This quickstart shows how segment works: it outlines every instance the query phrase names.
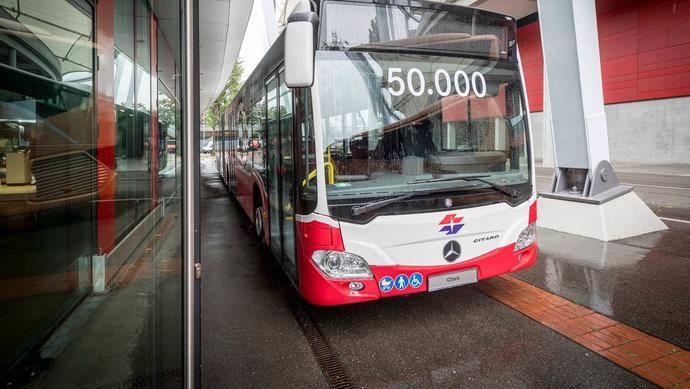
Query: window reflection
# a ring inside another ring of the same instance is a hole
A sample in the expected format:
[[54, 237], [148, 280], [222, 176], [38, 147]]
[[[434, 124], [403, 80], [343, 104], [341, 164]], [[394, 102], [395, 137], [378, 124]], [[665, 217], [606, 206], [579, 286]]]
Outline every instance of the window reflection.
[[182, 184], [180, 180], [182, 164], [181, 159], [180, 131], [179, 124], [181, 107], [176, 99], [163, 82], [159, 82], [158, 107], [159, 157], [159, 168], [158, 172], [159, 186], [159, 195], [163, 198], [169, 198], [172, 196], [178, 195]]
[[142, 1], [120, 0], [115, 3], [115, 80], [116, 89], [114, 100], [116, 107], [116, 128], [117, 136], [115, 168], [117, 172], [116, 214], [117, 236], [121, 237], [132, 229], [151, 209], [151, 176], [149, 171], [151, 104], [150, 50], [149, 11]]
[[[180, 92], [182, 47], [170, 37], [180, 37], [180, 2], [165, 2], [164, 15], [157, 15], [146, 0], [105, 0], [96, 2], [95, 9], [84, 0], [0, 0], [0, 213], [0, 375], [7, 386], [20, 386], [30, 381], [38, 387], [128, 386], [133, 382], [146, 386], [179, 385], [182, 349], [181, 298], [182, 228], [181, 190], [182, 136]], [[165, 18], [165, 35], [158, 24], [158, 17]], [[54, 339], [61, 339], [61, 346], [56, 348]], [[94, 65], [98, 53], [100, 66]]]
[[59, 321], [90, 287], [90, 257], [94, 251], [92, 224], [92, 198], [98, 194], [97, 180], [113, 178], [106, 168], [98, 162], [94, 148], [95, 143], [93, 98], [92, 21], [89, 9], [61, 0], [15, 1], [0, 1], [0, 78], [2, 82], [0, 89], [0, 248], [0, 372], [4, 371]]

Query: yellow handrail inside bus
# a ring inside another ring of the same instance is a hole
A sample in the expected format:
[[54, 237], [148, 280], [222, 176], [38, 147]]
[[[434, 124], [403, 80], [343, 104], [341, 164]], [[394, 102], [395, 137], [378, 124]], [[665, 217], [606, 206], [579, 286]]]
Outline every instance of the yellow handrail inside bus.
[[[327, 162], [324, 163], [324, 167], [327, 173], [327, 184], [331, 185], [335, 183], [335, 169], [333, 161], [331, 155], [331, 150], [330, 145], [327, 149]], [[303, 180], [302, 185], [305, 186], [317, 175], [317, 170], [315, 169], [309, 173], [307, 178]]]
[[327, 184], [331, 184], [329, 185], [335, 184], [335, 166], [332, 159], [331, 154], [331, 146], [327, 146], [327, 161], [324, 166], [324, 167], [328, 169], [329, 174], [327, 178]]

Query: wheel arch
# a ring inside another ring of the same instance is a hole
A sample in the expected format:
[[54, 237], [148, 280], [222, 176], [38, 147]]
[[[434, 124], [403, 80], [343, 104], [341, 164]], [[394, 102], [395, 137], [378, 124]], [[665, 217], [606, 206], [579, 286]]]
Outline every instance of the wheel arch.
[[252, 210], [251, 214], [252, 220], [255, 224], [256, 211], [257, 207], [262, 207], [262, 213], [263, 217], [262, 224], [263, 234], [264, 240], [268, 243], [267, 236], [268, 238], [268, 221], [269, 217], [268, 206], [268, 201], [267, 194], [263, 180], [258, 174], [253, 174], [251, 198]]

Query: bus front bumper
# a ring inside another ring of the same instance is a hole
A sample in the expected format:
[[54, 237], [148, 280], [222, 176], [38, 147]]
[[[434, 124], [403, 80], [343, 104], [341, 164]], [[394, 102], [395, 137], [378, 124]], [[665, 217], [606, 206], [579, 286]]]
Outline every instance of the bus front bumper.
[[[477, 280], [487, 279], [501, 274], [523, 270], [536, 262], [538, 250], [536, 243], [515, 253], [513, 244], [500, 248], [476, 258], [459, 263], [440, 266], [370, 266], [375, 278], [338, 280], [327, 277], [322, 273], [312, 261], [303, 261], [300, 271], [300, 292], [307, 301], [314, 305], [327, 306], [349, 304], [374, 300], [381, 298], [425, 292], [429, 291], [429, 277], [475, 269]], [[420, 275], [422, 282], [413, 287], [409, 281], [416, 272]], [[407, 282], [403, 282], [390, 288], [385, 287], [388, 281], [396, 282], [399, 278], [407, 279]], [[352, 290], [352, 282], [361, 283], [361, 290]]]

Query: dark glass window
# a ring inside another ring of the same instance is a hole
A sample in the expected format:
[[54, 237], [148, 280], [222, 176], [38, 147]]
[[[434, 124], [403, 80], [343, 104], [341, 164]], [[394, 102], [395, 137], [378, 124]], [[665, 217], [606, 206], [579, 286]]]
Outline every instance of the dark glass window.
[[134, 227], [151, 209], [151, 193], [150, 154], [152, 144], [150, 139], [151, 121], [152, 92], [150, 69], [150, 13], [145, 3], [138, 0], [116, 0], [115, 5], [115, 93], [117, 137], [116, 153], [117, 189], [117, 199], [116, 216], [118, 236], [122, 237]]
[[182, 173], [181, 79], [180, 36], [180, 2], [167, 1], [161, 15], [153, 15], [147, 0], [82, 1], [78, 0], [0, 0], [0, 163], [0, 376], [7, 387], [127, 387], [131, 386], [156, 387], [179, 386], [182, 379]]
[[239, 129], [240, 133], [239, 146], [239, 161], [240, 165], [244, 168], [248, 162], [251, 167], [251, 154], [250, 137], [250, 133], [249, 118], [246, 111], [240, 112], [240, 122]]
[[104, 179], [113, 175], [98, 161], [95, 148], [97, 140], [94, 126], [92, 17], [90, 7], [78, 7], [66, 0], [48, 1], [22, 1], [20, 13], [17, 1], [0, 1], [0, 17], [3, 27], [0, 31], [0, 152], [0, 308], [0, 377], [13, 366], [35, 353], [36, 348], [91, 288], [91, 256], [96, 252], [96, 242], [93, 201], [98, 195], [97, 176], [102, 172]]
[[266, 100], [262, 93], [261, 99], [254, 105], [252, 115], [255, 120], [252, 135], [252, 144], [254, 152], [253, 161], [254, 159], [254, 167], [260, 174], [264, 174], [265, 170], [266, 157], [265, 138], [265, 114]]
[[468, 8], [454, 7], [455, 11], [394, 5], [340, 2], [325, 2], [324, 7], [319, 48], [323, 50], [391, 51], [424, 52], [444, 52], [467, 56], [497, 59], [508, 57], [514, 34], [515, 25], [513, 19], [507, 19], [502, 16]]
[[295, 111], [297, 127], [298, 152], [297, 156], [299, 159], [296, 172], [298, 184], [298, 204], [297, 213], [305, 215], [314, 211], [317, 201], [316, 162], [315, 143], [313, 125], [313, 117], [311, 109], [311, 93], [309, 89], [303, 88], [296, 93], [296, 98]]

